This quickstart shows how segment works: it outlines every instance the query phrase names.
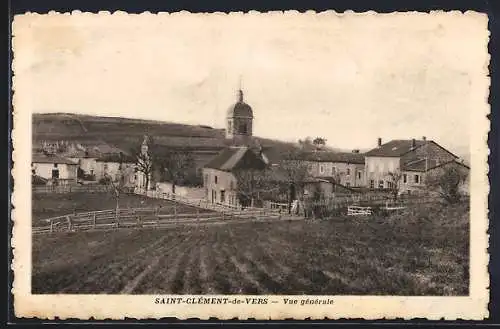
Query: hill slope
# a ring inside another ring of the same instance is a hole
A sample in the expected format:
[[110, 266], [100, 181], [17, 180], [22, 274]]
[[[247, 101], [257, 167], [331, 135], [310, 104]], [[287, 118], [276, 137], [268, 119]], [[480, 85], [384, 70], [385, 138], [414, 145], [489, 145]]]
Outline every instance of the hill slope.
[[[87, 145], [94, 145], [104, 143], [121, 149], [127, 152], [139, 147], [145, 135], [153, 136], [155, 142], [166, 147], [188, 149], [195, 151], [216, 151], [228, 144], [224, 136], [224, 130], [201, 125], [191, 125], [167, 122], [116, 117], [105, 117], [63, 113], [49, 113], [47, 114], [33, 114], [32, 121], [33, 143], [36, 144], [42, 141], [71, 141]], [[263, 146], [283, 148], [289, 148], [291, 143], [261, 138], [256, 138]]]

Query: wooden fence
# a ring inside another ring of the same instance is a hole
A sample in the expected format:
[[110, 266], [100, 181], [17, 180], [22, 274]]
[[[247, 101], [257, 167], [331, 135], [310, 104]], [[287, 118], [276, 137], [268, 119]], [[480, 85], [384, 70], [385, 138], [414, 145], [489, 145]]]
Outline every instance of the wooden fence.
[[32, 193], [68, 193], [77, 192], [96, 193], [100, 193], [109, 191], [109, 187], [106, 185], [88, 184], [90, 185], [62, 185], [40, 186], [36, 186], [32, 187]]
[[[242, 206], [231, 205], [219, 203], [213, 203], [205, 199], [200, 199], [190, 198], [183, 196], [177, 195], [172, 193], [164, 192], [152, 191], [136, 190], [135, 193], [141, 195], [153, 198], [163, 199], [177, 202], [195, 207], [221, 212], [236, 211], [243, 210]], [[250, 210], [257, 211], [263, 208], [257, 208], [245, 207], [244, 210]]]
[[60, 232], [68, 232], [124, 228], [131, 228], [160, 227], [176, 223], [190, 223], [213, 222], [231, 220], [237, 219], [242, 220], [282, 219], [281, 213], [276, 211], [263, 210], [245, 210], [222, 212], [204, 212], [197, 208], [195, 213], [176, 213], [174, 207], [174, 213], [162, 213], [166, 208], [130, 208], [132, 209], [110, 210], [96, 211], [83, 213], [71, 214], [40, 220], [44, 225], [33, 227], [33, 233], [38, 234]]
[[348, 209], [347, 215], [350, 216], [368, 215], [372, 215], [372, 211], [371, 207], [350, 206], [349, 206]]

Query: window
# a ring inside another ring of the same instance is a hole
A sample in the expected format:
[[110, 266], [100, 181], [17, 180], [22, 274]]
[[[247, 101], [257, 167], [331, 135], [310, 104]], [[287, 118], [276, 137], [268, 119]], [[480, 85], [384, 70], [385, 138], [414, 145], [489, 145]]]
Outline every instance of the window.
[[94, 175], [94, 171], [92, 168], [90, 171], [90, 175], [94, 176], [92, 175]]
[[58, 163], [54, 163], [54, 168], [58, 168]]
[[336, 168], [334, 165], [332, 168], [332, 174], [335, 174], [337, 169]]
[[370, 188], [373, 189], [374, 187], [374, 180], [370, 180]]
[[322, 164], [319, 165], [319, 170], [320, 174], [323, 174], [324, 172], [324, 165]]
[[242, 123], [241, 125], [240, 123], [240, 129], [239, 133], [242, 134], [247, 134], [247, 127], [246, 123]]
[[216, 176], [214, 176], [214, 183], [217, 184], [218, 182], [218, 177]]
[[403, 174], [403, 183], [406, 184], [407, 182], [407, 174]]
[[350, 168], [347, 168], [347, 175], [350, 175]]
[[392, 188], [392, 182], [391, 181], [387, 181], [386, 183], [387, 187], [387, 188], [391, 189], [389, 188]]
[[384, 181], [383, 180], [379, 180], [378, 188], [381, 189], [385, 188], [384, 187]]
[[419, 184], [419, 177], [420, 179], [419, 175], [415, 175], [414, 178], [414, 182], [417, 184]]
[[358, 173], [358, 179], [361, 179], [361, 174], [363, 173], [359, 172]]
[[221, 200], [220, 200], [223, 204], [225, 201], [225, 191], [223, 190], [220, 191], [220, 196]]
[[59, 177], [59, 170], [57, 169], [53, 169], [52, 172], [52, 178], [54, 179], [58, 179]]
[[350, 182], [346, 182], [346, 187], [350, 187], [351, 186]]

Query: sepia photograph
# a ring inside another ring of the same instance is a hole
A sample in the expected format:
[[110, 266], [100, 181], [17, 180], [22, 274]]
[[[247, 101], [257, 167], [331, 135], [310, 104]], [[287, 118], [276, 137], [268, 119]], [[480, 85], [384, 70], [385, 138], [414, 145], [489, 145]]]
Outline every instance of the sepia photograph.
[[26, 216], [14, 216], [16, 239], [23, 242], [26, 294], [35, 298], [91, 295], [150, 296], [149, 305], [252, 304], [261, 308], [292, 304], [333, 306], [336, 297], [470, 297], [482, 316], [487, 310], [487, 178], [488, 86], [487, 17], [477, 13], [398, 14], [191, 14], [187, 13], [133, 15], [118, 13], [27, 14], [16, 17], [13, 25], [15, 146], [17, 174], [14, 190], [23, 191], [15, 200]]

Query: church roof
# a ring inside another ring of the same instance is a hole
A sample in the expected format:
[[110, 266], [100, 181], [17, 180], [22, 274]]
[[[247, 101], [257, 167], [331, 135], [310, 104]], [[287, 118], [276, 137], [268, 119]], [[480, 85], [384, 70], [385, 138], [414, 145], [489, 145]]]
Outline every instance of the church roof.
[[227, 116], [230, 117], [242, 117], [253, 118], [253, 113], [252, 108], [248, 104], [244, 102], [243, 97], [243, 91], [239, 89], [239, 97], [237, 102], [228, 109]]
[[265, 168], [266, 166], [265, 162], [254, 152], [250, 148], [246, 147], [230, 147], [223, 150], [204, 166], [207, 168], [210, 168], [225, 171], [232, 171], [238, 169], [256, 169], [260, 170]]

